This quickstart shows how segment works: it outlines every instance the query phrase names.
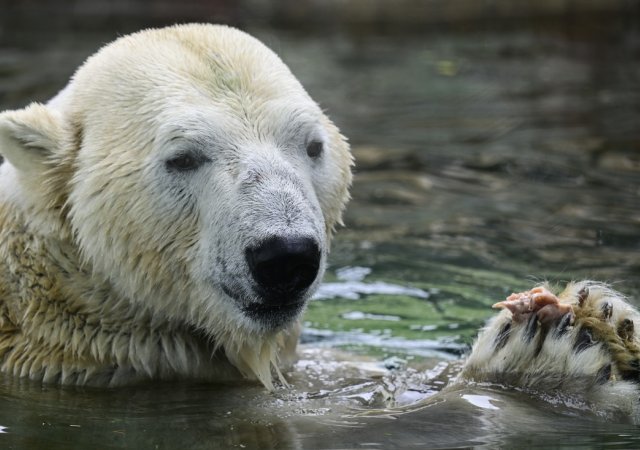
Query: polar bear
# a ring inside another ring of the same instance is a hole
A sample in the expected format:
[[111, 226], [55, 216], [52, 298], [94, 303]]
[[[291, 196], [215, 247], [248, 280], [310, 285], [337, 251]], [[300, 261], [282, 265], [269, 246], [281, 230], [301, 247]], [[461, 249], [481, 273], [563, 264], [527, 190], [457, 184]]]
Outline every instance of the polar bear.
[[0, 172], [0, 358], [2, 371], [43, 381], [70, 384], [121, 385], [148, 378], [165, 379], [184, 377], [215, 379], [238, 376], [237, 371], [272, 387], [272, 369], [295, 348], [300, 313], [322, 278], [331, 236], [348, 198], [352, 159], [347, 142], [281, 60], [259, 41], [238, 30], [223, 26], [187, 25], [139, 32], [116, 40], [91, 57], [77, 71], [68, 85], [50, 102], [0, 114], [0, 153], [5, 159]]
[[[321, 280], [332, 235], [348, 199], [352, 159], [346, 140], [277, 56], [257, 40], [240, 31], [223, 26], [191, 24], [144, 31], [115, 40], [88, 59], [62, 91], [48, 103], [0, 113], [0, 154], [6, 159], [0, 169], [0, 364], [3, 372], [50, 383], [117, 386], [142, 380], [183, 378], [218, 380], [245, 375], [271, 388], [280, 363], [294, 353], [300, 314]], [[572, 284], [558, 297], [542, 287], [516, 295], [497, 305], [505, 309], [482, 332], [456, 383], [498, 382], [531, 389], [576, 389], [598, 398], [607, 393], [630, 393], [638, 377], [638, 314], [621, 295], [595, 282]]]

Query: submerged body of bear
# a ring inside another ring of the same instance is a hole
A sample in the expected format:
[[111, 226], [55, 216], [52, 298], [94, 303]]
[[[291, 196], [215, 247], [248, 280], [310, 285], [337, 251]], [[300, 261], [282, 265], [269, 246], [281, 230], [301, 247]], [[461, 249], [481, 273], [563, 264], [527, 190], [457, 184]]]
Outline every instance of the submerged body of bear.
[[[120, 385], [146, 379], [190, 378], [216, 380], [243, 375], [256, 378], [270, 388], [279, 362], [294, 353], [300, 314], [322, 278], [331, 235], [348, 199], [352, 159], [346, 141], [277, 56], [255, 39], [229, 27], [206, 25], [185, 25], [137, 33], [120, 39], [102, 49], [80, 68], [67, 87], [46, 105], [38, 104], [0, 114], [0, 153], [6, 160], [0, 169], [0, 358], [2, 371], [36, 380], [69, 384]], [[597, 396], [613, 385], [617, 394], [636, 387], [617, 380], [637, 378], [637, 313], [617, 294], [593, 283], [574, 289], [557, 301], [551, 293], [537, 291], [514, 297], [480, 337], [458, 382], [497, 381], [534, 389], [564, 389], [577, 377], [590, 380], [581, 390]]]

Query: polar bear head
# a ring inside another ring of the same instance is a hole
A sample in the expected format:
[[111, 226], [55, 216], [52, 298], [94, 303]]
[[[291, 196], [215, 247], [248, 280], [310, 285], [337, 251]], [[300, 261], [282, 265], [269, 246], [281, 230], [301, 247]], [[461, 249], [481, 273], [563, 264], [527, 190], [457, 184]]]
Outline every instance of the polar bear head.
[[187, 25], [141, 32], [118, 39], [87, 60], [64, 90], [46, 105], [34, 104], [22, 110], [6, 112], [0, 116], [0, 147], [10, 166], [2, 183], [15, 184], [13, 197], [37, 232], [72, 243], [81, 262], [95, 276], [103, 277], [129, 307], [147, 310], [156, 322], [171, 321], [186, 323], [208, 334], [237, 365], [258, 372], [260, 363], [238, 354], [253, 351], [271, 359], [274, 337], [293, 326], [322, 277], [331, 235], [348, 198], [351, 158], [346, 141], [281, 60], [262, 43], [240, 31], [223, 26]]

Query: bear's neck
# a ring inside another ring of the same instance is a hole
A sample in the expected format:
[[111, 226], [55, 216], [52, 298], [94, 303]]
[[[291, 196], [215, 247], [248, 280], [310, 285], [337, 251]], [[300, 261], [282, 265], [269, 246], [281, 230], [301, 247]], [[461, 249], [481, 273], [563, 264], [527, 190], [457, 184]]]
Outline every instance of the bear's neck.
[[185, 324], [162, 320], [138, 304], [116, 293], [107, 280], [93, 273], [89, 264], [82, 264], [75, 245], [69, 240], [32, 233], [19, 217], [0, 208], [0, 289], [0, 367], [2, 371], [38, 380], [68, 384], [112, 385], [129, 384], [138, 380], [182, 378], [221, 379], [237, 377], [235, 369], [216, 354], [215, 345], [204, 334]]

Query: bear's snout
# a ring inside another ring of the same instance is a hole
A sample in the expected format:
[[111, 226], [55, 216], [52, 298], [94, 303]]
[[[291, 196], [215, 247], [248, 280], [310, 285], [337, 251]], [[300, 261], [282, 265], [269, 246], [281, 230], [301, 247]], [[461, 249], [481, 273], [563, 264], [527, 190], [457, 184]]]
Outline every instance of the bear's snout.
[[275, 236], [262, 241], [259, 245], [246, 249], [245, 257], [253, 278], [260, 288], [264, 302], [271, 304], [271, 306], [284, 305], [297, 302], [306, 289], [313, 283], [317, 276], [320, 268], [321, 254], [319, 246], [315, 239], [307, 237], [289, 237]]

